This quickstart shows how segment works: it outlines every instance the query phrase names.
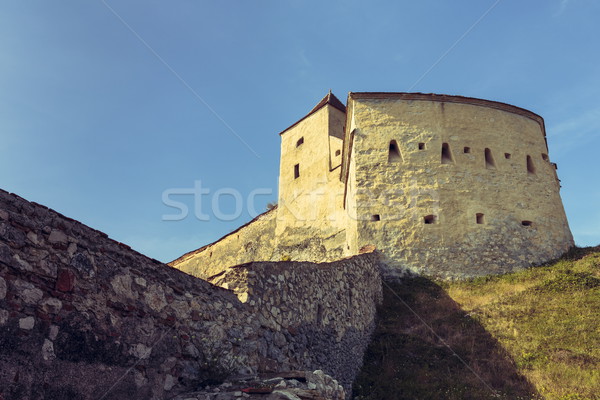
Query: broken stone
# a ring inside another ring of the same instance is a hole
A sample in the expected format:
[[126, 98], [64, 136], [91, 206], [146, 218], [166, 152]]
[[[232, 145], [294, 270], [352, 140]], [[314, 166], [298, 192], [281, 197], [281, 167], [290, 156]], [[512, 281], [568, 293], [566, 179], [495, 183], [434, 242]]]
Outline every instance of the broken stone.
[[73, 291], [75, 284], [75, 277], [72, 271], [66, 269], [62, 269], [58, 271], [55, 289], [64, 292], [69, 292]]
[[0, 278], [0, 300], [4, 299], [6, 297], [7, 291], [7, 285], [5, 280], [1, 277]]
[[30, 316], [27, 317], [19, 319], [19, 328], [26, 330], [32, 330], [35, 324], [35, 320], [34, 317]]
[[118, 275], [111, 280], [111, 285], [117, 296], [132, 299], [137, 299], [138, 293], [132, 290], [132, 279], [130, 275]]
[[47, 339], [45, 339], [43, 344], [42, 347], [42, 356], [44, 360], [49, 361], [47, 360], [52, 360], [56, 358], [54, 351], [53, 342]]
[[136, 284], [140, 285], [138, 286], [146, 287], [147, 284], [145, 279], [141, 277], [136, 277], [134, 280]]
[[172, 375], [168, 374], [167, 375], [165, 379], [164, 385], [163, 387], [165, 391], [170, 391], [175, 385], [176, 381], [174, 377]]
[[139, 359], [146, 359], [150, 356], [151, 352], [151, 348], [141, 343], [137, 344], [131, 348], [130, 353]]
[[78, 253], [70, 260], [70, 265], [80, 272], [83, 277], [87, 278], [91, 278], [95, 276], [95, 272], [94, 265], [86, 255], [82, 253]]
[[52, 244], [62, 244], [66, 245], [68, 242], [68, 238], [66, 234], [64, 232], [56, 230], [52, 230], [49, 236], [48, 241]]
[[62, 308], [62, 303], [59, 299], [53, 298], [47, 298], [42, 301], [40, 305], [44, 311], [44, 312], [52, 314], [58, 314]]
[[53, 341], [55, 340], [57, 336], [59, 331], [59, 327], [55, 325], [51, 325], [50, 327], [49, 334], [49, 339]]
[[17, 280], [13, 282], [15, 287], [17, 295], [27, 304], [37, 304], [43, 297], [43, 292], [32, 284], [21, 280]]
[[164, 291], [162, 287], [157, 285], [151, 285], [148, 290], [144, 295], [144, 297], [150, 308], [159, 313], [163, 308], [167, 306], [167, 300], [166, 302]]

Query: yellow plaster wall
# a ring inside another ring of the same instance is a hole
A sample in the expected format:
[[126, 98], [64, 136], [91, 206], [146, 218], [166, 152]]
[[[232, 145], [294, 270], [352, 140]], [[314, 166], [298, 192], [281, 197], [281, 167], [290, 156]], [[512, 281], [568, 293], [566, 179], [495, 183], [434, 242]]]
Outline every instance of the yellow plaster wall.
[[[339, 178], [341, 155], [336, 155], [336, 151], [341, 150], [342, 144], [344, 113], [328, 104], [318, 110], [284, 132], [281, 136], [281, 149], [279, 191], [276, 234], [278, 251], [281, 257], [299, 261], [318, 261], [333, 260], [342, 256], [345, 240], [345, 221], [341, 207], [343, 192], [343, 186]], [[294, 165], [299, 165], [300, 177], [294, 178]], [[298, 142], [302, 137], [305, 142], [298, 146]]]
[[271, 261], [274, 256], [275, 240], [276, 208], [259, 216], [255, 220], [215, 242], [197, 250], [184, 255], [176, 260], [172, 261], [169, 265], [194, 276], [206, 279], [225, 270], [229, 267], [253, 261]]
[[[353, 250], [367, 244], [373, 244], [385, 254], [389, 264], [424, 273], [449, 277], [472, 276], [503, 272], [556, 258], [574, 244], [559, 194], [559, 187], [553, 165], [541, 157], [548, 153], [541, 124], [531, 118], [502, 110], [476, 105], [417, 100], [389, 99], [352, 99], [350, 120], [354, 136], [348, 186], [347, 208], [356, 208], [356, 245], [351, 245]], [[396, 139], [402, 153], [403, 162], [388, 162], [389, 142]], [[442, 164], [442, 143], [449, 143], [454, 163]], [[494, 169], [486, 168], [484, 148], [491, 149], [496, 165]], [[536, 174], [527, 173], [526, 155], [531, 156], [536, 168]], [[436, 215], [435, 224], [425, 224], [423, 218], [428, 215]], [[484, 224], [476, 224], [476, 213], [484, 213]], [[532, 226], [526, 227], [520, 223], [525, 220], [533, 222]], [[373, 215], [380, 215], [380, 221], [372, 221]], [[424, 149], [419, 150], [419, 143], [424, 143]]]

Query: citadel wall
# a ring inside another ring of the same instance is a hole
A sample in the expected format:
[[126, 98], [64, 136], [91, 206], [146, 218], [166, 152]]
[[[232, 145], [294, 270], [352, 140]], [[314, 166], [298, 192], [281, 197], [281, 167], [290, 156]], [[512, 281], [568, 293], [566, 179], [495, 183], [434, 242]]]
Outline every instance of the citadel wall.
[[226, 272], [232, 287], [240, 286], [238, 276], [247, 276], [246, 289], [237, 291], [243, 302], [233, 293], [146, 257], [109, 238], [104, 234], [45, 207], [0, 190], [0, 398], [107, 399], [164, 399], [195, 388], [203, 381], [214, 376], [217, 366], [248, 372], [322, 369], [340, 381], [348, 391], [360, 364], [374, 324], [376, 303], [382, 298], [377, 253], [370, 253], [324, 265], [305, 263], [251, 263]]
[[542, 117], [516, 107], [493, 102], [450, 96], [395, 94], [351, 93], [349, 97], [346, 137], [349, 154], [345, 205], [357, 226], [348, 230], [352, 253], [361, 245], [372, 244], [382, 251], [389, 266], [437, 276], [457, 278], [506, 272], [551, 260], [559, 256], [572, 246], [573, 242], [560, 197], [555, 167], [549, 160]]
[[217, 274], [229, 267], [253, 261], [277, 261], [281, 259], [276, 251], [276, 240], [275, 235], [277, 208], [268, 211], [258, 216], [251, 221], [213, 243], [188, 253], [169, 263], [169, 265], [194, 276], [206, 279], [213, 275]]
[[[255, 240], [273, 248], [270, 260], [287, 259], [313, 261], [328, 261], [355, 254], [364, 246], [374, 245], [384, 254], [389, 275], [402, 274], [406, 270], [444, 278], [461, 278], [508, 272], [558, 258], [574, 244], [559, 194], [560, 187], [555, 164], [550, 161], [543, 119], [532, 112], [503, 103], [465, 97], [414, 93], [349, 93], [347, 110], [330, 92], [308, 115], [282, 132], [278, 206], [274, 234], [255, 235]], [[253, 252], [240, 253], [244, 241], [227, 240], [222, 245], [232, 253], [219, 264], [215, 261], [208, 267], [212, 273], [251, 259]], [[191, 256], [171, 264], [183, 269], [204, 263], [206, 252], [199, 251]]]

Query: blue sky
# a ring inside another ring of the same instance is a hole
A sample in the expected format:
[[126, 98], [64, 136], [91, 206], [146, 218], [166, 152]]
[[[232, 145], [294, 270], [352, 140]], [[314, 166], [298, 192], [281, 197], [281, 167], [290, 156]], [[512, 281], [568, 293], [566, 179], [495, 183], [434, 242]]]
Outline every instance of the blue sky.
[[[150, 256], [165, 262], [220, 237], [251, 218], [247, 210], [234, 220], [221, 222], [211, 211], [211, 201], [216, 197], [221, 214], [235, 214], [233, 197], [227, 191], [236, 190], [245, 201], [255, 188], [273, 193], [256, 195], [256, 209], [261, 212], [267, 203], [276, 200], [280, 138], [278, 133], [308, 112], [331, 89], [343, 101], [349, 91], [412, 91], [463, 95], [505, 102], [534, 111], [545, 118], [551, 159], [559, 164], [563, 202], [578, 245], [600, 244], [600, 187], [599, 183], [600, 115], [600, 3], [595, 0], [518, 0], [330, 1], [155, 1], [7, 0], [0, 2], [0, 187], [42, 204], [100, 230]], [[191, 215], [180, 221], [165, 221], [164, 217], [178, 212], [161, 201], [164, 190], [193, 187], [197, 180], [208, 190], [201, 212], [210, 215], [209, 222], [194, 218], [190, 195], [173, 196], [188, 206]]]

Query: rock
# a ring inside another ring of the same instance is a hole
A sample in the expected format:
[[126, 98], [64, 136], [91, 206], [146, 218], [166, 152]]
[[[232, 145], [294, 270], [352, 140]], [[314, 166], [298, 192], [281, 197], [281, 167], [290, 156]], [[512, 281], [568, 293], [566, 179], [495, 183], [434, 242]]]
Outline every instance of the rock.
[[81, 275], [86, 278], [91, 278], [95, 276], [95, 269], [93, 264], [91, 260], [83, 253], [78, 253], [70, 260], [70, 265], [80, 272]]
[[11, 267], [14, 263], [13, 256], [13, 252], [11, 248], [7, 245], [3, 243], [0, 243], [0, 262], [1, 262], [7, 265], [11, 265]]
[[136, 358], [141, 359], [145, 359], [149, 358], [150, 355], [152, 350], [151, 348], [141, 343], [138, 343], [130, 349], [130, 354], [134, 355]]
[[139, 388], [147, 384], [148, 382], [143, 373], [137, 370], [134, 370], [133, 374], [134, 376], [134, 381], [137, 388]]
[[165, 307], [167, 306], [167, 302], [165, 296], [162, 286], [154, 284], [149, 287], [147, 291], [144, 295], [146, 301], [152, 310], [159, 312]]
[[0, 325], [5, 325], [8, 320], [9, 314], [10, 313], [6, 310], [0, 310]]
[[63, 232], [58, 230], [52, 230], [49, 236], [48, 241], [52, 244], [62, 244], [66, 245], [68, 243], [68, 239], [67, 235]]
[[45, 339], [43, 344], [42, 347], [42, 355], [43, 359], [47, 361], [52, 360], [56, 358], [54, 351], [54, 347], [53, 342], [47, 339]]
[[56, 325], [51, 325], [49, 331], [49, 336], [48, 334], [49, 339], [53, 341], [55, 340], [57, 336], [59, 331], [59, 327]]
[[165, 391], [169, 391], [175, 386], [176, 382], [176, 380], [172, 375], [168, 374], [167, 375], [165, 379], [164, 385], [163, 387]]
[[33, 285], [34, 284], [19, 279], [19, 280], [14, 281], [13, 285], [18, 296], [27, 304], [33, 305], [38, 303], [43, 297], [43, 292], [38, 288]]
[[26, 330], [32, 330], [35, 324], [35, 320], [34, 317], [30, 316], [27, 317], [19, 319], [19, 328]]
[[281, 347], [283, 347], [287, 342], [286, 338], [285, 337], [282, 333], [278, 332], [276, 332], [273, 338], [273, 342], [276, 346]]
[[54, 314], [58, 314], [62, 308], [62, 303], [59, 299], [53, 298], [45, 298], [40, 304], [45, 313]]
[[71, 270], [65, 269], [60, 269], [57, 274], [57, 279], [55, 287], [57, 291], [68, 292], [72, 292], [74, 288], [75, 284], [75, 278], [74, 274]]
[[267, 398], [267, 400], [302, 400], [302, 399], [290, 391], [277, 390], [270, 394]]
[[5, 280], [3, 279], [5, 278], [0, 277], [0, 300], [4, 299], [6, 297], [7, 291], [7, 285]]
[[145, 279], [141, 277], [135, 277], [134, 280], [134, 282], [140, 286], [145, 287], [146, 287], [147, 284], [146, 279]]
[[127, 274], [128, 275], [118, 275], [111, 280], [111, 285], [114, 291], [118, 297], [123, 298], [132, 299], [134, 300], [138, 298], [138, 293], [132, 289], [132, 280], [131, 276]]
[[32, 231], [29, 231], [26, 236], [32, 243], [36, 245], [40, 245], [41, 243], [37, 234]]

